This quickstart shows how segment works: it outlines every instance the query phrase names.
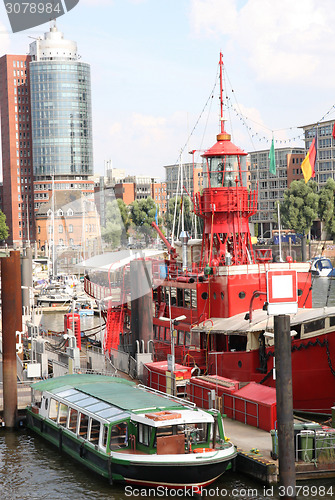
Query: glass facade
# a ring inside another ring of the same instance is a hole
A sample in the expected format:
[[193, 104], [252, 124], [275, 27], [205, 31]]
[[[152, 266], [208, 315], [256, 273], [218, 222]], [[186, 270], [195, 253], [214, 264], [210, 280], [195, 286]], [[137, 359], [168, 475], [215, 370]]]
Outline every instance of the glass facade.
[[90, 69], [89, 64], [73, 61], [61, 61], [43, 61], [30, 62], [31, 109], [34, 176], [60, 175], [68, 175], [85, 176], [93, 174], [92, 131], [91, 94]]

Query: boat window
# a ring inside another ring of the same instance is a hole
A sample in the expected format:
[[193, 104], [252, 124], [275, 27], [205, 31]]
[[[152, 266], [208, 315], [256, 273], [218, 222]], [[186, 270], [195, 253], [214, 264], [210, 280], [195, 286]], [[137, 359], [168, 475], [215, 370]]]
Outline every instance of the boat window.
[[320, 330], [325, 328], [325, 319], [319, 319], [317, 320], [311, 321], [304, 324], [304, 333], [310, 333], [315, 331]]
[[71, 408], [70, 411], [68, 427], [68, 429], [76, 433], [78, 416], [78, 411]]
[[176, 287], [171, 287], [171, 305], [176, 305], [177, 301], [177, 292]]
[[176, 427], [169, 425], [171, 426], [166, 426], [157, 428], [156, 431], [156, 437], [164, 436], [168, 436], [176, 433], [177, 431]]
[[108, 408], [110, 409], [103, 410], [97, 413], [100, 417], [107, 419], [105, 420], [114, 421], [119, 420], [123, 418], [127, 418], [129, 415], [128, 413], [118, 410], [120, 409], [112, 408]]
[[181, 288], [177, 288], [177, 306], [179, 307], [183, 307], [184, 305], [184, 290]]
[[178, 334], [178, 339], [177, 344], [180, 345], [184, 345], [184, 331], [179, 331]]
[[139, 424], [138, 429], [138, 442], [144, 445], [149, 446], [150, 441], [151, 429], [152, 428], [147, 425], [141, 424]]
[[170, 329], [166, 327], [165, 332], [165, 339], [166, 341], [170, 341]]
[[188, 308], [192, 307], [191, 306], [191, 298], [190, 294], [191, 290], [189, 289], [185, 289], [184, 292], [184, 306]]
[[56, 421], [57, 419], [58, 413], [59, 401], [58, 401], [53, 398], [51, 398], [50, 403], [49, 414], [49, 418], [52, 420]]
[[191, 290], [191, 307], [195, 309], [197, 308], [197, 294], [196, 290], [192, 289]]
[[207, 441], [208, 425], [207, 423], [204, 422], [198, 423], [185, 424], [185, 426], [178, 425], [178, 432], [181, 432], [182, 428], [183, 428], [186, 436], [190, 436], [192, 440], [192, 443], [195, 444], [202, 443]]
[[166, 287], [164, 287], [164, 300], [166, 304], [169, 304], [169, 289]]
[[97, 399], [92, 397], [89, 397], [83, 401], [80, 401], [80, 406], [84, 408], [86, 408], [91, 405], [97, 402]]
[[115, 447], [123, 447], [128, 445], [128, 426], [127, 422], [121, 422], [117, 424], [112, 426], [111, 429], [110, 444], [109, 446], [111, 450]]
[[330, 318], [329, 316], [329, 323], [330, 321], [329, 325], [331, 326], [335, 326], [335, 316], [331, 316]]
[[66, 398], [70, 402], [77, 402], [81, 400], [83, 400], [87, 398], [87, 395], [79, 392], [76, 392], [78, 393], [72, 395]]
[[81, 413], [80, 412], [79, 419], [79, 431], [78, 429], [79, 436], [85, 439], [87, 439], [88, 431], [89, 418], [88, 415]]
[[101, 423], [98, 420], [94, 419], [90, 419], [90, 423], [89, 427], [88, 438], [89, 441], [94, 444], [98, 444], [99, 440], [100, 428]]
[[200, 332], [192, 332], [192, 345], [194, 345], [196, 347], [200, 348]]
[[107, 425], [103, 425], [101, 428], [100, 439], [100, 445], [104, 448], [106, 448], [107, 444], [108, 432], [108, 427]]
[[190, 345], [190, 332], [185, 332], [185, 345], [188, 346]]
[[71, 395], [76, 394], [79, 392], [74, 389], [67, 389], [69, 390], [62, 391], [57, 393], [58, 396], [62, 398], [66, 398]]
[[106, 403], [102, 402], [96, 402], [96, 404], [91, 405], [89, 408], [89, 410], [93, 413], [95, 413], [101, 410], [105, 409], [110, 408], [110, 405]]
[[247, 346], [247, 336], [241, 335], [229, 335], [228, 340], [229, 350], [232, 351], [245, 351]]
[[159, 338], [160, 340], [164, 340], [165, 331], [165, 327], [163, 326], [158, 327], [160, 328]]
[[62, 403], [60, 403], [59, 413], [58, 422], [61, 425], [65, 427], [67, 423], [68, 407], [68, 406]]
[[222, 187], [222, 183], [224, 166], [221, 158], [212, 158], [209, 160], [210, 176], [210, 184], [212, 188], [217, 187]]

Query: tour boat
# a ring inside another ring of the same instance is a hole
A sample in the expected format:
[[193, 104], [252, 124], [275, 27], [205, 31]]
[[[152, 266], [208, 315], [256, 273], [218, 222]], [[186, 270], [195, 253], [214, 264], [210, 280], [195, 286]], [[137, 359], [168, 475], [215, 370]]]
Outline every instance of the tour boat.
[[[131, 302], [130, 269], [125, 265], [118, 283], [123, 283], [117, 302], [110, 299], [113, 295], [110, 286], [101, 287], [93, 275], [85, 280], [85, 291], [93, 297], [109, 297], [104, 314], [106, 322], [104, 349], [109, 354], [113, 349], [129, 350], [129, 345], [147, 345], [148, 341], [153, 341], [154, 361], [163, 361], [174, 352], [176, 363], [192, 365], [203, 373], [234, 379], [244, 383], [253, 381], [274, 387], [276, 382], [273, 377], [274, 359], [273, 334], [273, 317], [267, 314], [268, 286], [269, 273], [285, 274], [292, 273], [296, 276], [297, 313], [292, 314], [288, 306], [292, 327], [295, 332], [292, 336], [293, 409], [301, 412], [330, 414], [335, 402], [335, 308], [312, 308], [312, 283], [311, 264], [307, 262], [296, 262], [289, 255], [283, 263], [281, 255], [273, 257], [271, 248], [253, 248], [248, 219], [257, 213], [258, 190], [251, 189], [250, 178], [253, 174], [252, 165], [247, 167], [245, 152], [231, 142], [231, 137], [225, 130], [223, 114], [222, 77], [222, 54], [220, 54], [220, 79], [221, 129], [214, 146], [203, 153], [203, 190], [193, 195], [194, 212], [202, 220], [203, 234], [200, 244], [188, 242], [184, 231], [181, 236], [181, 253], [164, 235], [156, 223], [152, 224], [167, 247], [166, 258], [152, 262], [152, 307]], [[136, 324], [140, 322], [139, 311], [143, 312], [148, 332], [144, 339], [134, 337]], [[152, 338], [150, 331], [150, 322], [146, 319], [152, 310], [153, 314]], [[111, 274], [106, 273], [111, 284]]]
[[84, 375], [74, 374], [37, 382], [32, 385], [33, 401], [27, 412], [27, 426], [32, 430], [85, 466], [109, 480], [110, 484], [117, 482], [156, 487], [195, 489], [208, 485], [217, 479], [230, 467], [236, 455], [236, 448], [225, 438], [222, 416], [217, 410], [201, 410], [191, 403], [120, 378], [96, 375]]

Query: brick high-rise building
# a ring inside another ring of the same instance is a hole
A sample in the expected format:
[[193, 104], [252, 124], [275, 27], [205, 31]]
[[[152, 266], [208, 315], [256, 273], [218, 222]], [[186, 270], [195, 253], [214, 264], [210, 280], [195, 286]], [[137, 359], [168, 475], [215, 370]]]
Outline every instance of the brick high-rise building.
[[21, 246], [23, 242], [35, 239], [34, 201], [33, 188], [32, 140], [31, 121], [30, 96], [29, 68], [30, 56], [24, 55], [4, 55], [0, 60], [0, 103], [2, 150], [3, 194], [2, 205], [6, 218], [6, 222], [9, 228], [9, 243]]
[[0, 58], [0, 99], [2, 150], [3, 191], [2, 204], [10, 232], [8, 242], [22, 245], [25, 241], [34, 240], [39, 208], [49, 201], [52, 192], [51, 187], [55, 190], [72, 190], [80, 192], [93, 200], [94, 182], [91, 178], [93, 172], [91, 92], [90, 75], [90, 65], [79, 60], [76, 43], [65, 39], [54, 23], [47, 33], [30, 44], [29, 55], [6, 55]]

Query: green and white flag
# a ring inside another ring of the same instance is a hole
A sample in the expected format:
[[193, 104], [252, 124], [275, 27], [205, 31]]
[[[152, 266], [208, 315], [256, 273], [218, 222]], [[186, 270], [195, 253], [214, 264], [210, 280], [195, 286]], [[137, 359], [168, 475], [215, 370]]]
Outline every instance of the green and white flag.
[[272, 142], [271, 147], [269, 153], [270, 167], [269, 169], [270, 173], [274, 174], [275, 176], [276, 172], [276, 168], [275, 155], [274, 143], [274, 139], [272, 139]]

